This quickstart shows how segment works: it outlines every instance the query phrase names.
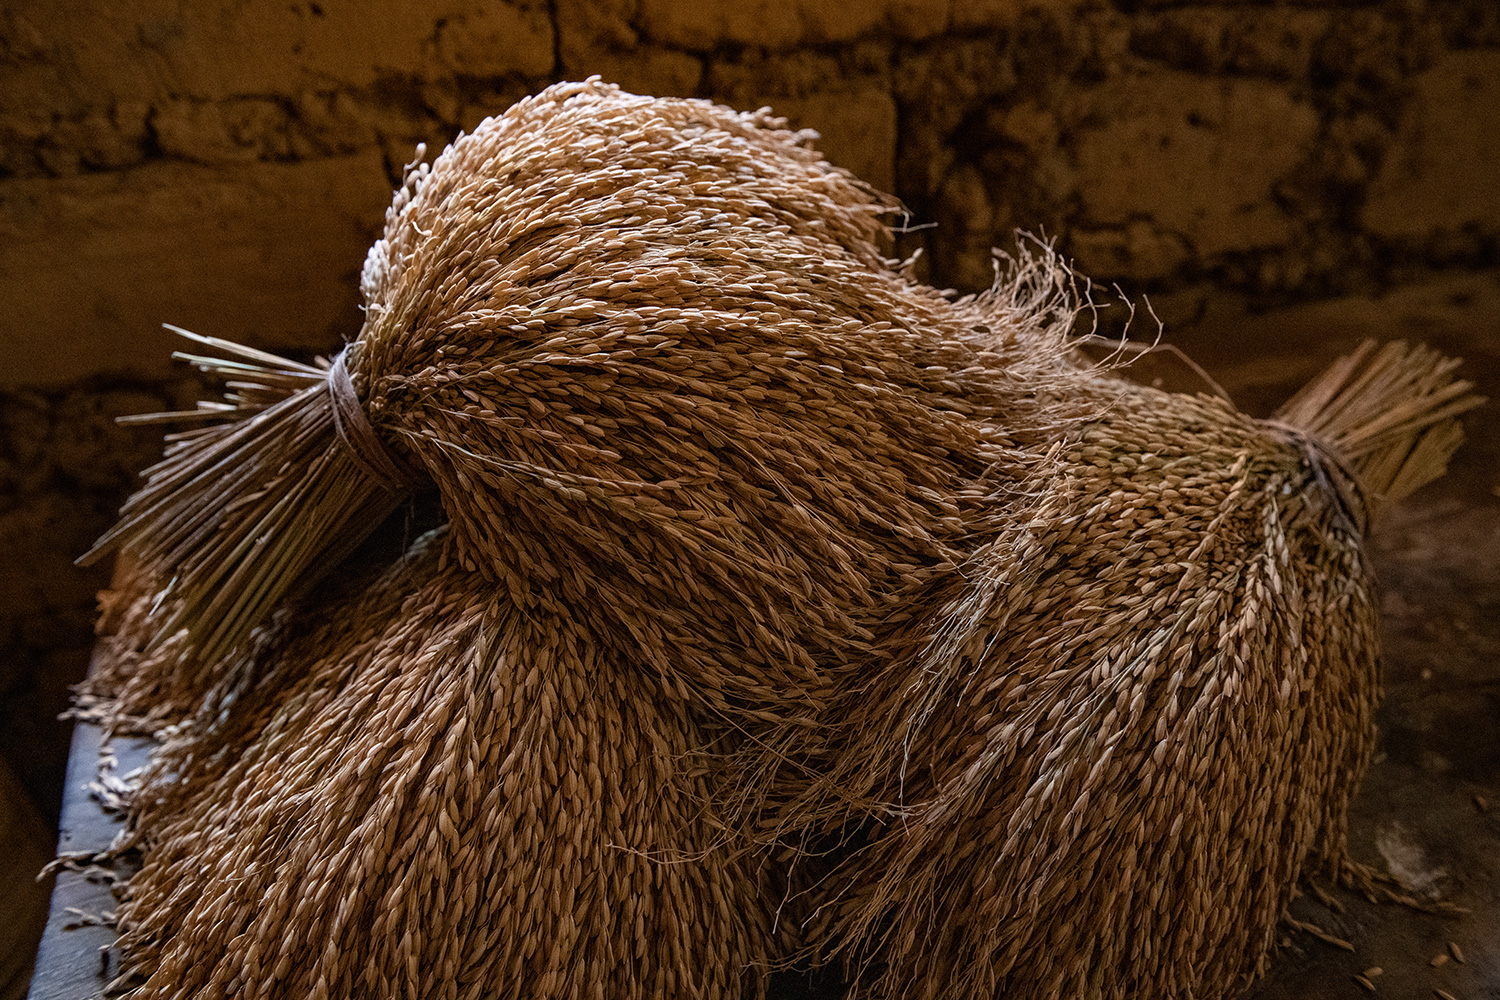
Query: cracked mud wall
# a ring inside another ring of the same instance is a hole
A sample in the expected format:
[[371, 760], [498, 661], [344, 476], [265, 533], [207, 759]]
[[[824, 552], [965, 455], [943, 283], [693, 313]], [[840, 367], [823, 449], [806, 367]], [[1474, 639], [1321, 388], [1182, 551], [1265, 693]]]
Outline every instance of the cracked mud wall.
[[1191, 324], [1209, 307], [1249, 312], [1496, 268], [1500, 244], [1500, 8], [1490, 0], [1265, 3], [1047, 0], [440, 0], [262, 0], [17, 2], [0, 11], [0, 549], [0, 752], [43, 815], [56, 808], [68, 727], [52, 720], [86, 666], [99, 571], [76, 571], [70, 563], [105, 526], [160, 438], [113, 426], [113, 416], [191, 400], [196, 384], [171, 363], [164, 321], [286, 352], [328, 351], [357, 330], [356, 276], [399, 174], [419, 141], [431, 150], [550, 81], [597, 73], [639, 92], [709, 97], [744, 109], [769, 104], [798, 126], [818, 129], [829, 158], [905, 199], [913, 225], [901, 251], [921, 249], [930, 281], [968, 291], [991, 280], [991, 246], [1007, 246], [1016, 227], [1053, 235], [1085, 274], [1150, 299], [1168, 324]]

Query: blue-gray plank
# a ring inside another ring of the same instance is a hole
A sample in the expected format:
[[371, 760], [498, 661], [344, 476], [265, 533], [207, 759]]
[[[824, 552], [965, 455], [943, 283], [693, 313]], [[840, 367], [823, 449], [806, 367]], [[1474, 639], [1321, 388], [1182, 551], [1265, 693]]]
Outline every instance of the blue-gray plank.
[[[80, 923], [79, 912], [98, 915], [114, 911], [116, 904], [107, 885], [89, 880], [79, 871], [59, 872], [30, 988], [29, 1000], [86, 1000], [100, 995], [114, 972], [109, 949], [116, 935], [108, 926], [72, 926]], [[87, 789], [97, 774], [101, 735], [99, 727], [81, 722], [75, 726], [60, 821], [58, 855], [104, 851], [122, 825], [119, 820], [104, 812]], [[117, 739], [113, 743], [121, 774], [143, 764], [148, 753], [149, 740]]]

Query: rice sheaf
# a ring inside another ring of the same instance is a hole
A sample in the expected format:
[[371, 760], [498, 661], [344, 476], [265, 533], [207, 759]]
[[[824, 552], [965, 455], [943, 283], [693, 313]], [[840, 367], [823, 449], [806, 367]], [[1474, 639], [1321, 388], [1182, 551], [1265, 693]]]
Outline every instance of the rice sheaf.
[[[1378, 688], [1376, 608], [1363, 539], [1384, 508], [1442, 472], [1473, 398], [1446, 358], [1397, 343], [1344, 358], [1270, 420], [1250, 419], [1221, 398], [1145, 388], [1078, 351], [1076, 280], [1045, 246], [1004, 263], [987, 293], [960, 298], [923, 285], [889, 255], [895, 202], [833, 166], [779, 120], [694, 100], [642, 98], [596, 80], [555, 86], [508, 109], [409, 173], [363, 270], [364, 328], [333, 363], [301, 364], [200, 336], [218, 355], [191, 359], [232, 382], [227, 398], [196, 413], [94, 554], [118, 553], [120, 570], [89, 706], [113, 726], [171, 727], [133, 797], [130, 842], [144, 857], [119, 912], [125, 984], [142, 997], [549, 997], [761, 995], [770, 969], [843, 961], [854, 993], [878, 997], [1222, 997], [1259, 972], [1300, 877], [1366, 878], [1345, 851], [1345, 811], [1371, 753]], [[379, 573], [316, 586], [392, 509], [434, 491], [447, 523]]]

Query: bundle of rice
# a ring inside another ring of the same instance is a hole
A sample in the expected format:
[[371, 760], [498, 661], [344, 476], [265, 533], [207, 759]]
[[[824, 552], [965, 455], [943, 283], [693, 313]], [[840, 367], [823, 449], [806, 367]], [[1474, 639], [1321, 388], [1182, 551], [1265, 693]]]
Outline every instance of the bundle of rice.
[[[827, 164], [774, 120], [693, 101], [640, 98], [594, 82], [556, 86], [485, 124], [410, 176], [364, 269], [365, 328], [330, 366], [300, 365], [210, 339], [234, 361], [195, 359], [232, 377], [233, 396], [206, 412], [225, 421], [180, 435], [102, 547], [130, 559], [105, 710], [164, 719], [211, 694], [198, 720], [180, 730], [134, 809], [147, 860], [122, 917], [139, 971], [227, 992], [398, 991], [406, 974], [431, 991], [575, 995], [602, 984], [684, 984], [710, 994], [768, 957], [758, 860], [823, 853], [811, 955], [847, 958], [877, 993], [1209, 995], [1254, 969], [1308, 853], [1341, 864], [1343, 808], [1368, 752], [1375, 646], [1361, 538], [1365, 506], [1442, 470], [1466, 396], [1441, 359], [1399, 350], [1341, 368], [1273, 426], [1212, 400], [1138, 390], [1070, 354], [1068, 276], [1047, 256], [1017, 265], [989, 294], [952, 302], [885, 258], [887, 201]], [[450, 521], [442, 544], [350, 604], [288, 604], [411, 491], [433, 486]], [[681, 882], [633, 883], [663, 908], [660, 925], [617, 923], [550, 899], [586, 871], [619, 872], [592, 807], [624, 795], [625, 850], [678, 852]], [[479, 930], [445, 914], [477, 912], [492, 864], [549, 897]], [[245, 880], [217, 890], [190, 873], [208, 858]], [[657, 737], [620, 742], [611, 711]], [[335, 938], [372, 968], [319, 949]], [[579, 769], [540, 746], [580, 748]]]
[[752, 860], [724, 849], [706, 802], [705, 776], [684, 763], [705, 739], [680, 700], [665, 697], [626, 655], [578, 625], [533, 619], [454, 564], [451, 538], [442, 530], [417, 542], [408, 557], [364, 588], [279, 613], [250, 646], [236, 690], [215, 692], [204, 712], [169, 737], [134, 797], [132, 816], [145, 858], [119, 911], [122, 981], [136, 998], [281, 997], [455, 998], [653, 996], [718, 997], [755, 993], [771, 960], [770, 912], [777, 899]]
[[1040, 308], [995, 333], [954, 328], [951, 303], [890, 267], [880, 215], [893, 207], [769, 120], [696, 101], [640, 98], [592, 82], [557, 86], [492, 120], [410, 175], [365, 266], [365, 329], [330, 368], [300, 365], [209, 338], [197, 338], [237, 359], [191, 358], [232, 378], [233, 395], [204, 412], [222, 422], [182, 434], [91, 558], [118, 548], [142, 582], [118, 635], [103, 690], [143, 693], [130, 710], [200, 697], [221, 661], [288, 592], [305, 586], [374, 525], [396, 499], [425, 482], [439, 490], [462, 565], [527, 608], [555, 594], [601, 634], [630, 635], [644, 666], [728, 721], [811, 719], [824, 707], [832, 667], [864, 668], [876, 636], [971, 545], [964, 509], [981, 501], [970, 487], [1036, 461], [1023, 444], [1045, 440], [1061, 417], [1041, 373], [1062, 349], [1059, 318]]
[[1478, 402], [1450, 375], [1455, 364], [1421, 348], [1366, 345], [1317, 379], [1270, 422], [1253, 421], [1219, 398], [1169, 394], [1104, 378], [1077, 388], [1095, 396], [1097, 415], [1064, 438], [1061, 461], [1024, 511], [1007, 511], [998, 537], [964, 564], [964, 588], [922, 632], [922, 655], [849, 694], [836, 715], [857, 721], [822, 746], [830, 783], [884, 780], [893, 815], [860, 831], [866, 841], [810, 892], [820, 907], [813, 936], [825, 957], [842, 954], [874, 997], [1226, 996], [1260, 971], [1298, 879], [1311, 869], [1335, 878], [1363, 877], [1345, 855], [1345, 812], [1372, 750], [1377, 693], [1377, 606], [1362, 540], [1372, 514], [1438, 475], [1462, 436], [1453, 416]]
[[[331, 365], [302, 365], [208, 338], [197, 338], [233, 360], [191, 359], [230, 378], [231, 396], [203, 411], [220, 422], [181, 434], [95, 554], [119, 548], [123, 561], [104, 669], [94, 682], [106, 719], [172, 720], [210, 693], [199, 720], [181, 729], [133, 808], [146, 863], [121, 914], [129, 963], [159, 989], [186, 976], [194, 988], [279, 990], [261, 947], [244, 959], [249, 940], [328, 938], [301, 925], [334, 904], [347, 914], [379, 911], [389, 887], [362, 854], [338, 896], [321, 881], [365, 845], [440, 821], [444, 798], [399, 799], [397, 811], [363, 827], [368, 792], [382, 781], [419, 781], [453, 759], [452, 748], [379, 766], [363, 760], [364, 747], [409, 742], [398, 711], [363, 699], [314, 712], [300, 692], [326, 674], [450, 678], [473, 664], [424, 655], [399, 626], [419, 605], [310, 606], [305, 617], [334, 616], [308, 645], [286, 642], [268, 619], [423, 481], [435, 486], [449, 519], [444, 607], [494, 608], [492, 646], [525, 650], [543, 635], [577, 640], [538, 651], [557, 680], [596, 676], [605, 657], [632, 671], [615, 711], [645, 719], [688, 712], [703, 736], [662, 741], [652, 767], [674, 770], [679, 746], [712, 769], [746, 743], [819, 726], [836, 673], [863, 670], [886, 632], [966, 547], [967, 483], [1034, 460], [1017, 442], [1044, 439], [1054, 415], [1031, 372], [1051, 363], [1042, 351], [1021, 351], [1019, 334], [1050, 321], [1040, 308], [1007, 336], [951, 337], [948, 301], [900, 275], [881, 255], [883, 201], [770, 120], [693, 101], [653, 101], [593, 83], [555, 87], [460, 140], [399, 193], [364, 273], [368, 318], [360, 337]], [[542, 921], [538, 926], [582, 953], [618, 939], [622, 971], [567, 961], [539, 995], [570, 995], [596, 982], [732, 983], [759, 954], [754, 943], [717, 946], [697, 929], [726, 906], [752, 929], [780, 899], [726, 874], [708, 916], [674, 904], [662, 926], [593, 924], [584, 938]], [[388, 925], [341, 921], [340, 947], [360, 955], [398, 946], [427, 957], [467, 946], [450, 924], [409, 925], [392, 944]], [[515, 878], [551, 885], [551, 839], [573, 836], [543, 813], [518, 820]], [[603, 770], [629, 802], [664, 810], [646, 829], [677, 829], [682, 814], [655, 781]], [[291, 917], [256, 918], [256, 899], [297, 886], [316, 895]], [[584, 856], [664, 849], [631, 831], [617, 843], [586, 836]], [[191, 876], [195, 866], [239, 879], [250, 864], [259, 875], [225, 895]], [[463, 701], [454, 711], [470, 733], [488, 734], [492, 705]], [[486, 774], [461, 770], [460, 786], [482, 803], [494, 787]], [[612, 739], [597, 711], [581, 716], [579, 739]], [[671, 794], [695, 801], [721, 784], [707, 773]], [[519, 956], [533, 945], [505, 925], [496, 954]], [[281, 970], [299, 984], [310, 958], [298, 952]], [[459, 625], [439, 616], [424, 633], [434, 642]], [[974, 418], [1014, 413], [1015, 433]], [[496, 809], [533, 792], [519, 778]], [[520, 980], [500, 977], [485, 988], [505, 993]], [[555, 719], [537, 738], [573, 732]], [[460, 863], [440, 852], [431, 871]]]

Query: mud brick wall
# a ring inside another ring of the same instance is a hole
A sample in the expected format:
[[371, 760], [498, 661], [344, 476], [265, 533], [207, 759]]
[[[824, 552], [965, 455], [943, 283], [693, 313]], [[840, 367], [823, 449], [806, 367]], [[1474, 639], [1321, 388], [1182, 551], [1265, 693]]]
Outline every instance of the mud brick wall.
[[913, 227], [901, 249], [922, 249], [930, 281], [968, 291], [989, 283], [992, 246], [1009, 246], [1016, 227], [1050, 235], [1087, 275], [1151, 299], [1167, 323], [1190, 324], [1209, 301], [1246, 310], [1388, 288], [1441, 273], [1494, 269], [1500, 237], [1500, 11], [1494, 0], [1281, 3], [1042, 0], [212, 0], [191, 4], [149, 0], [12, 0], [0, 14], [0, 682], [0, 749], [43, 814], [56, 807], [67, 728], [51, 721], [87, 664], [94, 594], [106, 571], [76, 571], [70, 562], [106, 524], [160, 438], [114, 426], [113, 416], [190, 400], [197, 387], [170, 363], [165, 321], [287, 352], [328, 351], [359, 328], [355, 278], [395, 182], [419, 141], [431, 150], [550, 81], [597, 73], [639, 92], [708, 97], [747, 109], [769, 104], [798, 126], [818, 129], [829, 158], [906, 200]]

